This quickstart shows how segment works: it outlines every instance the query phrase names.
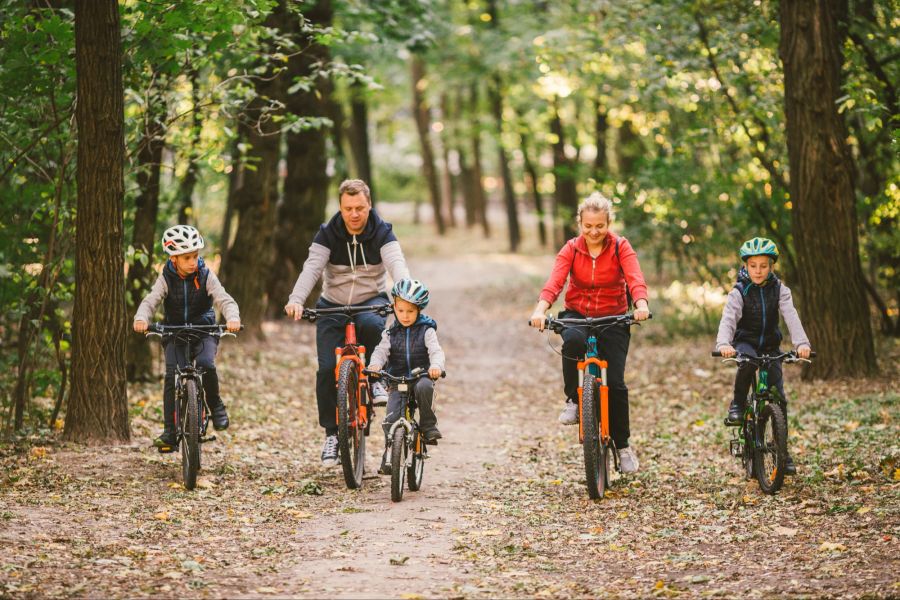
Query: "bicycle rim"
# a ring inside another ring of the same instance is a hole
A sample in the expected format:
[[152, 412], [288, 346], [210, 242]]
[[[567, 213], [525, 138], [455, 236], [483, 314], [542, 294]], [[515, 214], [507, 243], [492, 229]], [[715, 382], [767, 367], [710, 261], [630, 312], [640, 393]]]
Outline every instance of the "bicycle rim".
[[785, 475], [785, 467], [787, 455], [786, 442], [786, 425], [783, 413], [780, 407], [774, 404], [767, 404], [761, 413], [757, 423], [757, 433], [760, 444], [756, 449], [754, 455], [756, 476], [761, 489], [765, 494], [774, 494], [782, 487]]
[[183, 416], [182, 464], [183, 470], [183, 482], [186, 489], [192, 491], [195, 487], [200, 464], [200, 441], [199, 402], [198, 397], [197, 382], [189, 378], [185, 383], [186, 398]]
[[346, 485], [351, 489], [357, 489], [362, 485], [364, 464], [365, 438], [362, 428], [358, 426], [358, 374], [355, 361], [347, 360], [342, 363], [340, 370], [337, 395], [339, 454]]
[[413, 441], [411, 450], [412, 454], [411, 464], [407, 471], [408, 487], [411, 491], [418, 491], [421, 487], [424, 473], [425, 457], [426, 448], [423, 437], [420, 431], [416, 430], [413, 436]]
[[398, 502], [402, 500], [407, 470], [406, 461], [408, 450], [406, 436], [406, 431], [403, 427], [397, 426], [392, 437], [391, 456], [391, 498], [393, 502]]
[[595, 377], [587, 372], [584, 377], [580, 419], [582, 423], [583, 437], [583, 449], [586, 479], [589, 497], [593, 499], [598, 499], [603, 497], [606, 484], [604, 471], [601, 461], [605, 454], [601, 447], [599, 427], [599, 401]]

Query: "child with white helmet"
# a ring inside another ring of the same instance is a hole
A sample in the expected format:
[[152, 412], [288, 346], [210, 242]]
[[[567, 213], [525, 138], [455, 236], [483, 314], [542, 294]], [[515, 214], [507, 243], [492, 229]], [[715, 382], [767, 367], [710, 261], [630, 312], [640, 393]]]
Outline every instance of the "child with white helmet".
[[[420, 425], [427, 444], [435, 444], [442, 436], [437, 427], [437, 419], [433, 409], [434, 380], [440, 377], [445, 368], [445, 356], [437, 337], [435, 320], [421, 313], [430, 301], [429, 291], [422, 282], [412, 279], [402, 279], [393, 286], [391, 293], [393, 298], [395, 323], [383, 332], [381, 341], [371, 354], [369, 369], [378, 371], [386, 368], [389, 373], [396, 376], [408, 376], [416, 368], [428, 369], [429, 378], [420, 378], [413, 389], [420, 416]], [[400, 417], [401, 399], [398, 391], [394, 388], [389, 394], [386, 412], [382, 425], [385, 435], [386, 447], [379, 472], [383, 474], [390, 474], [391, 470], [387, 447], [387, 435], [392, 424]]]
[[[774, 273], [774, 267], [779, 255], [777, 245], [767, 238], [755, 237], [743, 243], [739, 252], [744, 264], [738, 274], [736, 284], [728, 295], [717, 334], [716, 347], [723, 357], [733, 357], [737, 353], [753, 357], [763, 354], [772, 354], [778, 352], [782, 336], [779, 327], [779, 312], [784, 319], [798, 354], [801, 358], [808, 358], [811, 351], [809, 340], [803, 328], [789, 289]], [[738, 369], [734, 385], [734, 392], [726, 419], [727, 423], [739, 423], [743, 414], [755, 367], [748, 363]], [[784, 393], [781, 363], [775, 362], [770, 365], [767, 382], [777, 388], [782, 398], [787, 399]], [[797, 470], [789, 454], [785, 466], [785, 473], [793, 476]], [[782, 407], [787, 418], [787, 404]]]
[[[227, 293], [215, 274], [207, 268], [198, 251], [204, 248], [204, 241], [197, 228], [187, 225], [177, 225], [165, 230], [161, 244], [170, 257], [147, 296], [143, 299], [134, 317], [133, 330], [140, 333], [146, 332], [157, 308], [163, 303], [165, 325], [214, 325], [216, 318], [213, 305], [225, 316], [227, 331], [234, 332], [241, 328], [239, 308], [234, 299]], [[184, 356], [184, 350], [171, 343], [165, 346], [166, 370], [164, 385], [164, 432], [153, 442], [160, 452], [174, 452], [177, 448], [175, 421], [175, 365], [185, 366], [194, 357], [198, 366], [204, 368], [203, 385], [215, 429], [222, 430], [229, 426], [228, 415], [219, 393], [219, 383], [214, 360], [218, 344], [218, 337], [207, 336], [190, 345], [190, 356]]]

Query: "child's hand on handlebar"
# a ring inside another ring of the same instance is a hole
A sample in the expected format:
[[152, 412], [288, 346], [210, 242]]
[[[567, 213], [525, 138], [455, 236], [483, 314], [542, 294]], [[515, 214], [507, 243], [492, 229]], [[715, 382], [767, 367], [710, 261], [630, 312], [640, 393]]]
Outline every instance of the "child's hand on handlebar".
[[287, 315], [295, 320], [300, 320], [303, 312], [303, 308], [300, 304], [287, 304], [284, 308]]
[[811, 353], [811, 349], [808, 345], [804, 345], [797, 348], [797, 357], [804, 359], [808, 359]]
[[440, 378], [442, 373], [441, 369], [437, 367], [432, 367], [428, 369], [428, 374], [431, 379], [436, 380]]
[[736, 350], [730, 345], [725, 345], [720, 348], [719, 351], [722, 357], [726, 358], [730, 358], [736, 356]]
[[133, 328], [135, 332], [140, 333], [145, 333], [148, 328], [148, 322], [141, 320], [137, 320], [133, 322]]
[[239, 331], [241, 328], [241, 324], [240, 320], [230, 320], [232, 321], [227, 321], [226, 326], [227, 331], [233, 333]]
[[546, 316], [541, 312], [535, 312], [531, 317], [531, 326], [540, 330], [543, 331], [545, 326]]

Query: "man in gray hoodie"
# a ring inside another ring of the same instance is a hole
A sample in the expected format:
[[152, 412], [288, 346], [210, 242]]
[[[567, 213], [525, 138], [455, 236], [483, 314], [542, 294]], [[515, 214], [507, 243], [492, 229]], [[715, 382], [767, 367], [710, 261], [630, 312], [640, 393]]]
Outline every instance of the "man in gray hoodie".
[[[285, 308], [286, 313], [296, 320], [301, 318], [303, 306], [319, 279], [323, 278], [322, 292], [315, 308], [354, 305], [375, 305], [388, 303], [387, 273], [395, 282], [410, 276], [402, 250], [390, 224], [382, 220], [372, 207], [369, 188], [362, 180], [345, 180], [339, 187], [339, 211], [326, 223], [321, 225], [309, 249], [309, 253]], [[316, 391], [320, 425], [326, 430], [321, 459], [324, 466], [338, 465], [338, 449], [334, 371], [336, 365], [335, 348], [343, 344], [344, 329], [349, 318], [342, 315], [327, 315], [316, 320], [318, 365]], [[379, 344], [386, 319], [372, 312], [356, 316], [357, 337], [371, 351]]]

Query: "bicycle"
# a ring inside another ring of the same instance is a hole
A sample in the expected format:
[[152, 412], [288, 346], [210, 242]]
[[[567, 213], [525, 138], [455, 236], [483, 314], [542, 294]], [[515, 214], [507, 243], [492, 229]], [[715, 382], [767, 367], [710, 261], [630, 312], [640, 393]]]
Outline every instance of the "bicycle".
[[[740, 366], [748, 363], [755, 366], [752, 385], [741, 421], [734, 423], [725, 418], [724, 424], [732, 428], [732, 437], [729, 444], [730, 454], [740, 459], [748, 480], [756, 477], [761, 490], [767, 494], [775, 494], [783, 486], [787, 456], [787, 424], [783, 407], [785, 402], [777, 388], [768, 385], [768, 372], [772, 362], [797, 363], [810, 363], [810, 360], [798, 357], [794, 351], [784, 353], [754, 357], [741, 354], [732, 357], [724, 358], [723, 362], [732, 362]], [[723, 357], [720, 351], [713, 351], [712, 357]], [[811, 352], [810, 356], [815, 357], [815, 352]]]
[[[205, 370], [196, 366], [195, 360], [191, 357], [190, 364], [183, 367], [176, 363], [175, 382], [175, 414], [176, 442], [181, 448], [183, 484], [187, 490], [192, 490], [196, 487], [197, 475], [201, 466], [201, 444], [217, 440], [215, 435], [206, 437], [211, 412], [206, 401], [202, 380]], [[172, 340], [168, 343], [186, 344], [189, 357], [191, 343], [207, 336], [222, 338], [226, 336], [236, 337], [234, 333], [226, 331], [225, 325], [167, 325], [156, 323], [148, 326], [145, 336], [159, 336], [161, 341]]]
[[[424, 472], [424, 462], [427, 458], [427, 447], [424, 437], [415, 418], [416, 404], [413, 391], [418, 380], [429, 375], [426, 369], [416, 368], [407, 376], [395, 376], [383, 371], [371, 371], [367, 369], [363, 372], [373, 378], [384, 378], [397, 387], [401, 400], [400, 418], [392, 424], [387, 436], [387, 443], [391, 458], [391, 498], [394, 503], [402, 500], [404, 484], [408, 484], [410, 491], [417, 491], [421, 488]], [[441, 372], [441, 378], [446, 377], [446, 372]]]
[[357, 489], [362, 486], [365, 461], [365, 439], [369, 434], [374, 407], [367, 376], [364, 372], [366, 347], [357, 342], [355, 316], [372, 311], [385, 318], [393, 310], [390, 304], [376, 305], [352, 305], [328, 308], [312, 309], [304, 308], [300, 317], [312, 323], [321, 316], [337, 314], [347, 316], [349, 320], [345, 327], [344, 344], [335, 349], [336, 356], [335, 377], [337, 390], [336, 413], [338, 428], [338, 446], [345, 483], [349, 489]]
[[579, 441], [583, 449], [587, 488], [591, 499], [602, 499], [609, 486], [609, 458], [612, 454], [615, 470], [620, 472], [619, 453], [610, 435], [607, 375], [607, 362], [599, 359], [597, 348], [597, 335], [608, 328], [615, 326], [630, 326], [637, 323], [632, 313], [628, 314], [594, 318], [569, 318], [557, 319], [549, 316], [545, 321], [545, 327], [558, 334], [568, 328], [584, 328], [588, 334], [585, 358], [578, 362], [579, 377], [578, 400]]

